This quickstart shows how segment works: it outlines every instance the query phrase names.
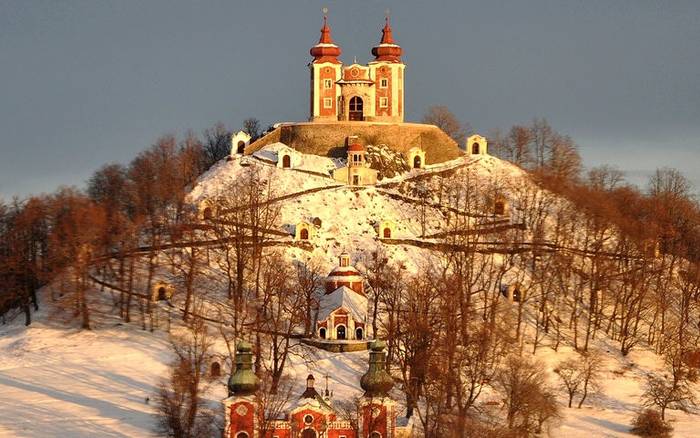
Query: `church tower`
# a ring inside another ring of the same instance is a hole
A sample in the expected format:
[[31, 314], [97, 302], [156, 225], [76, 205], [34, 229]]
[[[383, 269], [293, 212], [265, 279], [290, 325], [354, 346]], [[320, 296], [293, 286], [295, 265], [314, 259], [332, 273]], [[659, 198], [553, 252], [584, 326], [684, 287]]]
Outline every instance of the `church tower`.
[[384, 351], [386, 346], [383, 341], [375, 340], [370, 346], [369, 370], [362, 377], [360, 383], [362, 388], [365, 392], [359, 403], [359, 436], [372, 438], [393, 437], [396, 426], [396, 402], [388, 395], [394, 384], [393, 379], [386, 369], [386, 355]]
[[332, 41], [331, 30], [327, 23], [327, 16], [324, 15], [323, 24], [321, 31], [321, 36], [318, 43], [309, 50], [314, 59], [309, 65], [311, 86], [310, 95], [310, 121], [337, 121], [340, 88], [336, 83], [340, 78], [342, 65], [338, 58], [342, 50]]
[[259, 388], [259, 381], [252, 368], [253, 360], [252, 345], [241, 340], [237, 346], [236, 361], [236, 370], [231, 376], [228, 383], [229, 397], [224, 400], [225, 420], [224, 438], [259, 438], [257, 427], [260, 415], [257, 411], [258, 404], [255, 395]]
[[370, 75], [375, 81], [375, 100], [374, 104], [375, 112], [373, 120], [387, 122], [404, 122], [404, 75], [405, 65], [401, 59], [402, 49], [394, 40], [388, 15], [385, 20], [380, 44], [372, 49], [375, 59], [369, 63]]

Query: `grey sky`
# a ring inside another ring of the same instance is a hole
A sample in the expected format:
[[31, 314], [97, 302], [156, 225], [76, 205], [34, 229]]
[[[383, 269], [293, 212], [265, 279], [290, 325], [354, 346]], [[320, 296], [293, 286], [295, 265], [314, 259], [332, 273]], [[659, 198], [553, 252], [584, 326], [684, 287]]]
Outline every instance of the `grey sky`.
[[610, 0], [414, 1], [238, 1], [112, 0], [60, 1], [0, 0], [0, 197], [52, 190], [60, 184], [81, 185], [98, 166], [111, 161], [126, 162], [164, 133], [183, 134], [188, 128], [198, 133], [220, 120], [233, 129], [250, 115], [266, 123], [306, 119], [308, 107], [308, 49], [318, 40], [322, 7], [327, 5], [334, 38], [342, 48], [344, 61], [369, 61], [371, 47], [378, 42], [385, 9], [390, 7], [395, 37], [405, 52], [407, 120], [417, 120], [430, 104], [445, 104], [480, 133], [545, 116], [556, 129], [572, 136], [579, 143], [586, 166], [609, 163], [630, 171], [629, 180], [644, 181], [646, 173], [659, 166], [677, 167], [700, 185], [700, 0]]

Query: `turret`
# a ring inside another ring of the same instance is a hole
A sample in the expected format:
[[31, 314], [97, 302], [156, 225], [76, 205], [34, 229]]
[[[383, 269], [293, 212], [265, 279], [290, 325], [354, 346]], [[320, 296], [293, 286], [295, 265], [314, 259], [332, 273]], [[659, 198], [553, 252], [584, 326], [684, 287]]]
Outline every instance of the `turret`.
[[392, 62], [401, 63], [401, 58], [402, 50], [400, 46], [394, 42], [388, 15], [385, 20], [385, 25], [382, 31], [382, 37], [379, 45], [372, 48], [372, 53], [377, 61]]
[[242, 341], [237, 345], [236, 365], [236, 369], [229, 379], [228, 384], [229, 396], [235, 395], [242, 396], [254, 394], [259, 389], [259, 380], [252, 369], [253, 359], [252, 346], [248, 342]]
[[377, 340], [371, 343], [370, 350], [369, 369], [362, 377], [360, 383], [361, 387], [365, 392], [364, 397], [387, 397], [394, 384], [393, 379], [390, 374], [386, 371], [386, 355], [384, 351], [386, 345], [383, 341]]
[[323, 21], [323, 25], [321, 29], [321, 35], [318, 43], [310, 49], [310, 53], [314, 58], [314, 63], [319, 63], [328, 62], [340, 64], [340, 62], [337, 58], [341, 53], [340, 47], [335, 44], [332, 39], [330, 26], [327, 23], [327, 16], [324, 15]]

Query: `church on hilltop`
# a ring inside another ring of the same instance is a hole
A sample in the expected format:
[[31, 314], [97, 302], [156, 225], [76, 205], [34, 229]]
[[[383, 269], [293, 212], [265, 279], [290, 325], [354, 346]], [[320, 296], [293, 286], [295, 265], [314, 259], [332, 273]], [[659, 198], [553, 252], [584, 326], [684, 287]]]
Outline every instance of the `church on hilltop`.
[[311, 89], [310, 96], [310, 121], [359, 121], [382, 122], [404, 122], [404, 76], [405, 64], [401, 61], [402, 48], [394, 42], [391, 27], [387, 16], [380, 43], [371, 50], [374, 60], [365, 65], [356, 64], [344, 65], [338, 58], [341, 53], [340, 47], [334, 43], [326, 15], [324, 21], [319, 42], [309, 50], [314, 60], [309, 64]]

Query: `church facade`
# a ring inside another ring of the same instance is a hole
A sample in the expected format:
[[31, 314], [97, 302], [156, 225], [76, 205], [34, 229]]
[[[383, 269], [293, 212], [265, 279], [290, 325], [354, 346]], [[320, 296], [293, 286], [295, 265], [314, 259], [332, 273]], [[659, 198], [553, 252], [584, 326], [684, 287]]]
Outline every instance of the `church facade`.
[[351, 414], [337, 410], [327, 387], [322, 396], [315, 388], [315, 379], [312, 374], [307, 377], [305, 390], [280, 418], [265, 418], [264, 407], [259, 398], [260, 383], [253, 369], [252, 345], [241, 341], [237, 347], [236, 368], [229, 380], [229, 397], [223, 400], [225, 424], [222, 438], [411, 438], [412, 426], [397, 415], [397, 402], [391, 398], [389, 393], [394, 385], [393, 379], [386, 370], [385, 344], [379, 340], [371, 344], [368, 370], [361, 378], [359, 383], [364, 392], [357, 402], [355, 413]]
[[309, 65], [310, 71], [310, 121], [340, 121], [404, 122], [404, 76], [405, 64], [401, 61], [402, 48], [394, 42], [392, 31], [388, 17], [383, 29], [380, 43], [371, 50], [374, 59], [366, 65], [355, 63], [344, 65], [338, 58], [342, 52], [340, 48], [333, 40], [325, 16], [319, 42], [311, 48], [310, 53], [313, 59]]

